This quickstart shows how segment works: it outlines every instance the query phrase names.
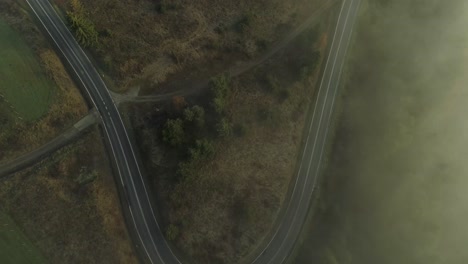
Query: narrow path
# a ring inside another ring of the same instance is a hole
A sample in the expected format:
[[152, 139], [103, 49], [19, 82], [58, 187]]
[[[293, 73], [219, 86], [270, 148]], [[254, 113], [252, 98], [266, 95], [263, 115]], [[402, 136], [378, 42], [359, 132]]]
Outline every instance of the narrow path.
[[88, 128], [97, 122], [98, 118], [95, 111], [91, 110], [88, 115], [87, 115], [80, 120], [62, 134], [45, 144], [35, 150], [25, 154], [13, 160], [0, 163], [0, 178], [10, 175], [23, 169], [35, 164], [36, 163], [47, 157], [52, 153], [65, 146], [73, 141], [83, 134]]
[[[321, 15], [339, 1], [337, 0], [328, 0], [330, 1], [325, 1], [302, 23], [283, 39], [271, 47], [263, 56], [251, 61], [237, 63], [225, 72], [231, 77], [235, 77], [240, 75], [265, 62], [279, 51], [287, 46], [293, 40], [310, 27], [315, 25], [320, 21]], [[179, 83], [178, 86], [183, 86], [184, 88], [170, 93], [155, 95], [150, 95], [140, 96], [136, 93], [124, 94], [112, 94], [117, 103], [125, 102], [156, 102], [168, 100], [174, 96], [185, 96], [197, 93], [209, 84], [210, 80], [195, 82], [188, 80], [186, 82]]]

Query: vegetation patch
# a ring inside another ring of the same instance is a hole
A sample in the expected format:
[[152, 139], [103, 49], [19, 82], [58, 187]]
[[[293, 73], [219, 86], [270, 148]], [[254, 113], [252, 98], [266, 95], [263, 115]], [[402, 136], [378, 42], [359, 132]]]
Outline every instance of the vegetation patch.
[[46, 75], [37, 57], [21, 36], [4, 21], [0, 19], [0, 104], [6, 105], [10, 109], [9, 113], [12, 117], [21, 119], [27, 121], [34, 121], [46, 114], [51, 104], [54, 100], [56, 86]]
[[71, 26], [72, 30], [73, 30], [78, 41], [82, 46], [87, 47], [96, 47], [98, 44], [98, 33], [95, 28], [93, 23], [89, 19], [86, 15], [85, 11], [82, 4], [79, 0], [71, 0], [71, 11], [67, 11], [67, 17]]
[[[146, 162], [161, 205], [166, 237], [190, 256], [194, 263], [239, 263], [261, 240], [271, 228], [284, 199], [289, 182], [294, 173], [296, 159], [299, 152], [305, 114], [313, 95], [322, 53], [326, 47], [326, 34], [319, 28], [304, 32], [308, 37], [302, 36], [269, 62], [239, 77], [231, 78], [226, 75], [219, 75], [211, 79], [207, 88], [198, 95], [191, 97], [174, 97], [172, 101], [156, 106], [135, 106], [134, 126], [137, 130], [143, 157], [150, 157]], [[311, 70], [304, 73], [300, 71], [305, 67]], [[290, 57], [299, 60], [291, 62]]]

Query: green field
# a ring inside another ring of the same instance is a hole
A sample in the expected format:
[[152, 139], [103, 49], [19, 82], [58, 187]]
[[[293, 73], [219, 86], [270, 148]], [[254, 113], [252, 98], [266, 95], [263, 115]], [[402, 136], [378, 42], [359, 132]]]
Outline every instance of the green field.
[[49, 105], [52, 101], [55, 89], [54, 83], [48, 79], [41, 67], [37, 58], [33, 52], [17, 32], [16, 32], [7, 24], [0, 19], [0, 103], [6, 104], [12, 114], [26, 121], [32, 121], [39, 118], [46, 113]]
[[0, 210], [0, 263], [5, 264], [38, 264], [47, 263], [45, 259], [41, 255], [36, 248], [32, 245], [21, 231], [15, 224], [10, 217], [9, 217]]

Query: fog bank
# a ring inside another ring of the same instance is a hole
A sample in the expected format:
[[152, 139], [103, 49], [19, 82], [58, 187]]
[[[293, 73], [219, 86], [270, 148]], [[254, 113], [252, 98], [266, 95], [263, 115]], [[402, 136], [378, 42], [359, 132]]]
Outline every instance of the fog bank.
[[461, 0], [448, 1], [424, 0], [382, 0], [365, 2], [355, 32], [355, 40], [350, 49], [342, 110], [337, 135], [325, 177], [329, 179], [324, 188], [326, 193], [322, 199], [326, 206], [318, 223], [314, 222], [307, 232], [302, 248], [294, 263], [354, 263], [359, 264], [412, 263], [468, 263], [468, 228], [466, 224], [468, 217], [468, 2]]

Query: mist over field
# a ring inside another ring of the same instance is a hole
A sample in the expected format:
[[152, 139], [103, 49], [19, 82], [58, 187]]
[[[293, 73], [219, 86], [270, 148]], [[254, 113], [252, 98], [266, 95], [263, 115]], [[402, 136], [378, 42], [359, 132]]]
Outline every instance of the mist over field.
[[315, 221], [304, 232], [304, 241], [293, 263], [419, 264], [446, 263], [468, 263], [468, 105], [468, 0], [441, 1], [437, 0], [381, 0], [364, 2], [355, 30], [355, 39], [350, 48], [341, 109], [336, 136], [325, 177], [327, 181], [321, 203], [324, 207]]

